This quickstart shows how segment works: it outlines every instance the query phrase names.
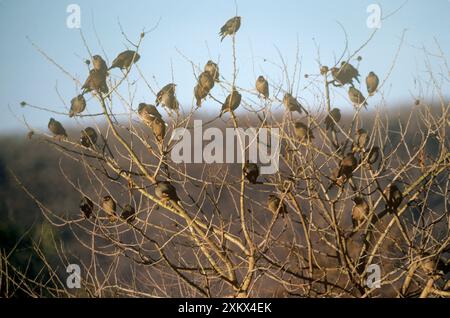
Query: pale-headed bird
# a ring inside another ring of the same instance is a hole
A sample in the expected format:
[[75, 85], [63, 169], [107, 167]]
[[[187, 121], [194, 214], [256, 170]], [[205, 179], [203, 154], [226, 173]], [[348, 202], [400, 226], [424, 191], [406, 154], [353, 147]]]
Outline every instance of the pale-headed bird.
[[266, 79], [262, 75], [257, 78], [255, 86], [257, 91], [260, 95], [264, 96], [265, 100], [269, 98], [269, 85]]

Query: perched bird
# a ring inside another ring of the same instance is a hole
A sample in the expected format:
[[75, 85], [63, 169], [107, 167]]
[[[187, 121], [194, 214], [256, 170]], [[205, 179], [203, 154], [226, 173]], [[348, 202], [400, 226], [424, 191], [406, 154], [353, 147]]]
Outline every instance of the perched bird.
[[269, 97], [269, 85], [267, 81], [264, 77], [265, 76], [259, 76], [256, 81], [256, 89], [260, 95], [263, 95], [265, 99], [268, 99]]
[[79, 94], [81, 95], [75, 96], [77, 97], [72, 98], [71, 103], [71, 108], [69, 112], [69, 117], [72, 117], [84, 111], [86, 106], [86, 101], [83, 95]]
[[335, 122], [337, 123], [340, 121], [341, 117], [341, 113], [339, 108], [333, 108], [327, 116], [325, 120], [326, 129], [329, 130], [335, 129], [334, 128]]
[[219, 34], [221, 37], [221, 41], [228, 35], [233, 35], [239, 30], [241, 23], [241, 17], [239, 16], [235, 16], [227, 21], [221, 28]]
[[115, 68], [126, 69], [130, 67], [132, 63], [136, 63], [140, 58], [140, 56], [137, 52], [130, 50], [126, 50], [118, 55], [113, 61], [111, 66], [108, 70]]
[[340, 187], [342, 187], [345, 183], [347, 181], [347, 177], [344, 175], [340, 175], [340, 167], [333, 169], [331, 174], [330, 179], [332, 182], [328, 188], [328, 190], [335, 184]]
[[135, 219], [135, 209], [132, 205], [128, 204], [126, 204], [123, 208], [121, 216], [122, 220], [123, 219], [130, 223], [134, 221]]
[[380, 156], [381, 152], [379, 147], [378, 146], [374, 146], [369, 152], [368, 156], [367, 157], [368, 163], [372, 165], [373, 164], [377, 161]]
[[286, 93], [284, 96], [283, 101], [283, 103], [288, 110], [292, 112], [297, 111], [300, 115], [302, 112], [302, 110], [303, 106], [299, 103], [297, 99], [293, 97], [290, 93]]
[[357, 228], [361, 224], [364, 222], [367, 217], [369, 213], [369, 206], [367, 202], [361, 196], [357, 196], [353, 198], [354, 204], [353, 208], [352, 209], [352, 217], [353, 229]]
[[332, 67], [331, 69], [331, 73], [333, 77], [334, 81], [335, 81], [340, 85], [338, 86], [342, 86], [346, 84], [347, 84], [346, 79], [344, 75], [344, 72], [340, 70], [342, 69], [336, 67]]
[[280, 215], [284, 218], [284, 214], [287, 214], [287, 211], [285, 203], [280, 200], [276, 195], [270, 194], [268, 197], [267, 205], [268, 203], [268, 208], [273, 214]]
[[363, 152], [369, 140], [369, 138], [368, 134], [366, 130], [362, 128], [361, 128], [359, 129], [358, 129], [354, 138], [354, 142], [352, 147], [352, 151], [355, 152]]
[[105, 61], [103, 59], [100, 55], [95, 55], [92, 57], [92, 61], [93, 69], [106, 75], [107, 75], [108, 68]]
[[194, 88], [194, 95], [196, 99], [196, 104], [199, 108], [201, 106], [202, 100], [206, 98], [208, 95], [209, 91], [208, 91], [197, 84]]
[[385, 189], [384, 193], [386, 197], [386, 208], [387, 212], [392, 213], [396, 213], [397, 209], [400, 205], [403, 199], [403, 197], [402, 193], [395, 183], [391, 185]]
[[176, 203], [180, 202], [180, 200], [176, 192], [176, 190], [174, 186], [168, 181], [160, 181], [156, 183], [155, 191], [155, 195], [160, 199], [163, 201], [175, 201]]
[[164, 139], [166, 131], [166, 125], [165, 121], [161, 118], [155, 117], [153, 121], [152, 120], [152, 125], [151, 127], [154, 135], [158, 142], [162, 143]]
[[91, 127], [88, 127], [81, 131], [80, 143], [81, 145], [88, 148], [96, 144], [97, 140], [97, 134], [95, 130]]
[[112, 198], [112, 197], [108, 195], [103, 197], [102, 202], [101, 204], [102, 208], [108, 216], [110, 221], [113, 222], [117, 221], [116, 208], [116, 203]]
[[83, 91], [82, 93], [83, 95], [88, 92], [95, 91], [98, 93], [108, 93], [108, 89], [106, 81], [106, 74], [102, 72], [91, 69], [90, 73], [83, 86], [82, 87]]
[[243, 168], [243, 173], [244, 175], [250, 183], [255, 184], [257, 183], [257, 179], [259, 175], [259, 169], [256, 163], [251, 163], [247, 160]]
[[367, 109], [367, 102], [365, 101], [366, 99], [361, 92], [357, 89], [351, 86], [350, 85], [348, 92], [349, 99], [350, 99], [353, 104], [357, 107], [359, 107], [362, 105], [364, 105]]
[[161, 104], [173, 110], [178, 110], [179, 106], [179, 104], [176, 98], [175, 94], [176, 84], [172, 83], [170, 83], [166, 85], [157, 93], [156, 101], [155, 102], [157, 107], [160, 103]]
[[48, 125], [48, 128], [52, 134], [56, 137], [61, 138], [67, 138], [67, 134], [64, 128], [61, 123], [53, 118], [50, 118]]
[[89, 219], [92, 214], [94, 206], [93, 202], [87, 197], [83, 196], [81, 200], [80, 201], [80, 205], [79, 203], [80, 210], [83, 214], [86, 219]]
[[146, 125], [151, 126], [153, 121], [157, 118], [162, 119], [162, 117], [155, 106], [150, 104], [142, 103], [140, 103], [138, 107], [138, 114], [141, 119]]
[[357, 160], [354, 155], [354, 154], [350, 152], [346, 154], [346, 155], [342, 160], [340, 164], [339, 172], [338, 173], [338, 177], [345, 176], [348, 180], [352, 175], [353, 171], [357, 168], [358, 164]]
[[419, 263], [422, 270], [428, 275], [438, 275], [442, 276], [447, 275], [450, 271], [450, 261], [449, 259], [445, 260], [441, 257], [439, 256], [433, 256], [428, 253], [425, 252], [420, 256], [421, 258]]
[[225, 101], [222, 105], [220, 116], [226, 112], [229, 111], [234, 111], [240, 105], [241, 99], [242, 98], [240, 93], [233, 87], [232, 92], [227, 96]]
[[349, 83], [353, 85], [353, 79], [357, 79], [356, 80], [359, 84], [360, 82], [358, 77], [360, 76], [359, 72], [354, 66], [347, 62], [343, 61], [341, 63], [340, 71], [344, 73], [344, 77], [345, 77], [347, 83]]
[[305, 139], [308, 141], [312, 141], [310, 140], [314, 139], [314, 136], [311, 129], [308, 126], [301, 122], [296, 122], [294, 126], [294, 132], [295, 134], [299, 139], [302, 143]]
[[207, 72], [211, 75], [215, 82], [219, 82], [219, 68], [217, 64], [210, 60], [209, 60], [205, 66], [203, 70]]
[[379, 79], [377, 75], [373, 72], [370, 72], [366, 78], [366, 85], [369, 96], [372, 96], [376, 91], [379, 83]]
[[200, 85], [200, 87], [209, 93], [209, 92], [214, 86], [214, 79], [209, 72], [205, 71], [199, 75], [198, 81], [198, 85]]

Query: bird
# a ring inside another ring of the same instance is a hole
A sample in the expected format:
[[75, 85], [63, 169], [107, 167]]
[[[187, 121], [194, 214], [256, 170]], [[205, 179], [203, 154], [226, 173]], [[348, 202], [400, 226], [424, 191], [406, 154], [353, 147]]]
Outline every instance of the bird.
[[257, 78], [255, 86], [256, 86], [256, 89], [259, 94], [264, 96], [265, 100], [269, 98], [269, 85], [266, 79], [262, 75]]
[[72, 117], [84, 111], [86, 107], [86, 101], [82, 93], [71, 99], [71, 107], [69, 113], [69, 117]]
[[368, 160], [367, 158], [368, 163], [372, 165], [373, 164], [377, 161], [380, 156], [381, 152], [379, 147], [377, 146], [373, 146], [375, 147], [372, 147], [367, 156]]
[[111, 196], [107, 195], [103, 197], [102, 202], [101, 204], [102, 208], [108, 216], [110, 221], [113, 222], [117, 221], [116, 208], [116, 203], [112, 198]]
[[92, 214], [94, 206], [93, 202], [87, 197], [85, 196], [83, 196], [80, 201], [79, 208], [80, 206], [80, 210], [83, 214], [86, 219], [89, 219]]
[[221, 28], [219, 34], [221, 37], [221, 41], [228, 35], [233, 35], [239, 30], [241, 23], [241, 17], [239, 16], [235, 16], [227, 21]]
[[358, 77], [360, 76], [359, 71], [351, 64], [345, 61], [343, 61], [342, 60], [340, 69], [342, 73], [343, 72], [346, 82], [351, 83], [349, 84], [353, 85], [353, 79], [356, 79], [357, 82], [360, 83], [360, 81]]
[[331, 69], [331, 73], [333, 78], [339, 85], [340, 86], [347, 84], [347, 83], [344, 72], [339, 68], [335, 67], [332, 67]]
[[377, 75], [373, 72], [371, 71], [366, 78], [366, 85], [369, 96], [372, 96], [376, 91], [378, 87], [379, 83], [379, 79]]
[[83, 146], [88, 148], [96, 144], [97, 138], [97, 134], [94, 128], [90, 127], [88, 127], [81, 131], [80, 144]]
[[88, 77], [82, 87], [83, 91], [82, 92], [83, 95], [88, 92], [95, 91], [98, 93], [108, 93], [108, 88], [106, 82], [106, 74], [102, 72], [91, 69]]
[[95, 55], [92, 57], [92, 61], [93, 69], [106, 75], [107, 75], [108, 69], [106, 63], [100, 55]]
[[396, 184], [392, 184], [386, 188], [384, 192], [384, 193], [386, 197], [386, 208], [387, 212], [392, 213], [396, 213], [398, 208], [400, 205], [403, 199], [403, 195], [401, 191]]
[[65, 129], [64, 128], [61, 123], [53, 118], [50, 118], [48, 125], [48, 128], [50, 131], [54, 136], [54, 137], [63, 138], [67, 138], [67, 134]]
[[128, 204], [126, 204], [123, 208], [122, 210], [121, 217], [123, 219], [130, 223], [134, 221], [136, 216], [135, 213], [135, 209], [132, 205]]
[[259, 175], [259, 169], [256, 163], [251, 163], [247, 160], [243, 168], [243, 173], [244, 175], [250, 183], [255, 184], [257, 183], [257, 179]]
[[347, 177], [344, 175], [340, 175], [340, 167], [338, 167], [333, 169], [331, 174], [330, 179], [332, 182], [328, 188], [328, 190], [335, 184], [340, 187], [342, 187], [345, 183], [347, 181]]
[[110, 68], [108, 69], [110, 70], [114, 68], [126, 69], [130, 67], [132, 63], [135, 63], [139, 61], [140, 57], [140, 55], [136, 52], [131, 50], [127, 50], [123, 52], [122, 52], [114, 59]]
[[353, 171], [357, 168], [358, 164], [357, 160], [352, 152], [350, 152], [345, 155], [340, 164], [340, 167], [338, 173], [338, 177], [345, 176], [345, 178], [349, 179], [352, 175]]
[[154, 135], [158, 142], [162, 143], [164, 139], [166, 131], [166, 125], [165, 121], [161, 118], [155, 117], [152, 123], [152, 125], [151, 127]]
[[357, 89], [351, 86], [350, 85], [348, 92], [349, 99], [350, 99], [353, 104], [357, 107], [359, 107], [362, 105], [364, 105], [367, 109], [367, 104], [366, 99], [361, 92]]
[[368, 215], [369, 211], [369, 206], [365, 199], [358, 195], [353, 198], [354, 206], [353, 204], [352, 213], [352, 217], [353, 229], [357, 228], [361, 224], [363, 223]]
[[240, 104], [242, 96], [241, 95], [233, 86], [232, 92], [226, 97], [225, 101], [222, 105], [220, 116], [226, 112], [229, 111], [233, 111], [238, 108]]
[[369, 140], [369, 137], [367, 131], [363, 128], [359, 128], [361, 129], [358, 129], [354, 138], [354, 142], [352, 147], [352, 151], [355, 152], [363, 152]]
[[204, 68], [204, 71], [208, 72], [211, 75], [215, 82], [219, 82], [219, 68], [217, 64], [211, 60], [210, 61], [209, 59]]
[[341, 117], [341, 113], [339, 108], [333, 108], [327, 116], [325, 120], [326, 130], [330, 130], [334, 129], [334, 125], [340, 121]]
[[157, 118], [162, 119], [162, 117], [155, 106], [150, 104], [142, 103], [140, 103], [138, 107], [138, 114], [141, 119], [146, 125], [151, 126], [153, 121]]
[[303, 142], [306, 138], [307, 141], [312, 141], [310, 140], [314, 139], [314, 136], [311, 129], [308, 126], [301, 122], [296, 122], [294, 126], [294, 131], [295, 135]]
[[302, 110], [303, 106], [299, 103], [297, 99], [293, 97], [290, 93], [285, 93], [284, 97], [283, 98], [283, 103], [288, 110], [292, 112], [297, 111], [300, 115], [302, 112]]
[[280, 215], [284, 218], [284, 215], [288, 213], [287, 212], [286, 206], [284, 202], [281, 202], [280, 198], [273, 194], [270, 194], [268, 197], [268, 202], [267, 200], [268, 208], [273, 214]]
[[180, 201], [175, 188], [169, 181], [158, 181], [156, 184], [155, 191], [155, 195], [160, 199], [165, 202], [168, 201], [174, 201], [175, 203], [179, 203]]
[[209, 72], [205, 71], [199, 75], [198, 82], [198, 86], [199, 84], [201, 88], [209, 93], [209, 92], [214, 86], [214, 79]]
[[198, 84], [194, 87], [194, 95], [196, 100], [196, 104], [199, 108], [201, 106], [202, 100], [206, 98], [207, 97], [209, 92]]
[[176, 84], [172, 83], [165, 85], [157, 94], [156, 100], [155, 101], [157, 107], [160, 104], [169, 108], [169, 109], [178, 110], [179, 106], [179, 104], [176, 98], [175, 94]]

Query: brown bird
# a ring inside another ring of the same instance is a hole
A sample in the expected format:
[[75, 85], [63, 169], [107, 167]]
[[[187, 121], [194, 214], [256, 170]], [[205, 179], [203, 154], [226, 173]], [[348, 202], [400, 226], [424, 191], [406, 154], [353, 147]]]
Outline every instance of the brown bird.
[[205, 89], [204, 89], [199, 85], [197, 84], [194, 88], [194, 95], [196, 100], [196, 104], [199, 108], [201, 106], [202, 100], [206, 98], [207, 97], [209, 92]]
[[241, 17], [239, 16], [235, 16], [227, 21], [221, 28], [219, 34], [221, 37], [221, 41], [228, 35], [233, 35], [239, 30], [241, 23]]
[[232, 92], [227, 96], [225, 101], [222, 105], [222, 107], [221, 112], [219, 116], [222, 116], [225, 112], [232, 111], [236, 110], [240, 104], [242, 96], [241, 95], [233, 86]]
[[50, 131], [54, 136], [54, 137], [63, 138], [67, 138], [67, 134], [64, 128], [61, 123], [53, 118], [50, 118], [48, 125], [48, 128]]
[[103, 197], [102, 202], [101, 204], [102, 208], [108, 216], [110, 221], [113, 222], [117, 221], [116, 208], [116, 203], [112, 198], [112, 197], [108, 195]]
[[288, 110], [292, 112], [297, 111], [300, 115], [302, 112], [302, 110], [303, 106], [299, 103], [297, 99], [293, 97], [290, 93], [285, 93], [283, 100], [283, 103]]
[[361, 225], [366, 219], [369, 213], [369, 206], [367, 202], [361, 196], [357, 196], [353, 198], [354, 204], [353, 208], [352, 209], [352, 217], [353, 229], [355, 229]]
[[97, 138], [98, 137], [96, 131], [92, 127], [88, 127], [81, 131], [80, 143], [81, 145], [88, 148], [96, 144]]
[[350, 85], [348, 92], [348, 94], [349, 98], [354, 105], [358, 108], [362, 105], [364, 105], [367, 109], [367, 102], [365, 101], [366, 99], [361, 92], [357, 89], [351, 86]]
[[155, 117], [152, 123], [152, 130], [154, 135], [158, 142], [162, 143], [164, 139], [166, 131], [166, 125], [165, 121], [161, 118]]
[[173, 110], [178, 110], [179, 106], [179, 104], [176, 98], [175, 94], [176, 84], [172, 83], [170, 83], [166, 85], [157, 93], [156, 101], [155, 102], [157, 107], [160, 103], [161, 104]]
[[257, 183], [257, 179], [259, 175], [259, 169], [256, 163], [251, 163], [247, 160], [243, 168], [243, 173], [244, 175], [250, 183], [255, 184]]
[[347, 181], [347, 177], [344, 175], [340, 175], [340, 168], [338, 167], [339, 168], [334, 168], [330, 177], [330, 179], [332, 182], [328, 188], [328, 190], [335, 184], [340, 187], [342, 187], [345, 183]]
[[95, 91], [98, 93], [108, 93], [108, 89], [106, 81], [106, 74], [102, 72], [91, 69], [90, 73], [83, 86], [82, 87], [83, 91], [82, 92], [83, 95], [88, 92]]
[[86, 106], [86, 102], [84, 96], [80, 94], [81, 95], [75, 96], [77, 97], [72, 98], [71, 103], [71, 108], [69, 112], [69, 117], [72, 117], [84, 111]]
[[210, 60], [209, 60], [205, 66], [203, 70], [207, 72], [211, 75], [215, 82], [219, 82], [219, 68], [217, 64]]
[[268, 197], [267, 205], [268, 203], [268, 208], [273, 214], [280, 215], [284, 218], [284, 215], [287, 214], [287, 211], [285, 203], [280, 201], [280, 198], [275, 195], [271, 194]]
[[358, 164], [357, 160], [354, 155], [354, 154], [350, 152], [346, 154], [346, 155], [342, 160], [340, 166], [338, 174], [338, 177], [345, 176], [348, 180], [352, 175], [353, 171], [357, 168]]
[[95, 55], [92, 57], [92, 61], [93, 69], [106, 75], [107, 75], [108, 68], [105, 61], [103, 59], [100, 55]]
[[135, 209], [132, 205], [128, 204], [126, 204], [123, 208], [121, 216], [121, 218], [125, 220], [129, 223], [132, 223], [135, 219], [136, 215], [135, 214]]
[[385, 189], [384, 193], [386, 197], [386, 208], [387, 212], [392, 213], [396, 213], [397, 209], [400, 205], [403, 199], [403, 197], [402, 193], [395, 183], [391, 185]]
[[208, 92], [214, 87], [214, 79], [209, 72], [205, 71], [199, 75], [198, 81], [198, 85], [200, 85], [202, 89]]
[[377, 161], [380, 156], [381, 152], [379, 147], [378, 146], [374, 146], [369, 152], [368, 157], [368, 163], [372, 165], [373, 164]]
[[175, 188], [169, 181], [160, 181], [156, 183], [155, 191], [155, 195], [160, 199], [165, 202], [166, 201], [173, 201], [177, 203], [181, 202], [180, 201]]
[[368, 134], [366, 130], [362, 128], [361, 128], [359, 129], [358, 129], [354, 138], [355, 139], [353, 144], [352, 151], [355, 152], [363, 152], [369, 140], [369, 138]]
[[343, 61], [341, 62], [341, 66], [340, 68], [344, 75], [346, 82], [352, 84], [353, 86], [353, 79], [356, 79], [357, 82], [360, 83], [359, 78], [360, 75], [359, 72], [354, 66], [347, 62]]
[[109, 70], [114, 68], [127, 69], [134, 63], [138, 62], [140, 58], [140, 56], [137, 52], [130, 50], [126, 50], [118, 55], [113, 61], [111, 66]]
[[79, 203], [80, 210], [83, 214], [86, 219], [89, 219], [92, 214], [94, 206], [93, 202], [87, 197], [83, 196], [81, 200], [80, 201], [80, 205]]
[[264, 96], [265, 100], [269, 98], [269, 85], [267, 81], [264, 77], [265, 76], [259, 76], [256, 81], [256, 89], [259, 94]]
[[379, 79], [377, 75], [373, 72], [370, 72], [366, 78], [366, 85], [369, 96], [372, 96], [376, 91], [379, 83]]
[[325, 120], [326, 130], [330, 130], [334, 129], [335, 123], [335, 122], [337, 123], [340, 121], [341, 117], [341, 113], [339, 108], [333, 108], [327, 116]]
[[140, 103], [138, 107], [138, 114], [141, 119], [146, 125], [151, 126], [156, 117], [157, 118], [162, 119], [162, 117], [155, 106], [150, 104], [142, 103]]
[[295, 134], [299, 139], [302, 143], [305, 139], [308, 141], [310, 141], [315, 138], [312, 131], [308, 126], [301, 122], [296, 122], [294, 126], [294, 132]]

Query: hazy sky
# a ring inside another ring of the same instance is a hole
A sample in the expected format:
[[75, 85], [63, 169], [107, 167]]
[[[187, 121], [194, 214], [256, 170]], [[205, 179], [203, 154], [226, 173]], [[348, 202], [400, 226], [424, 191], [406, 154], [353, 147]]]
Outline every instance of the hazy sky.
[[[78, 92], [75, 83], [59, 69], [44, 58], [31, 44], [27, 37], [83, 83], [88, 72], [82, 60], [89, 57], [80, 35], [80, 30], [66, 27], [67, 5], [74, 3], [81, 7], [81, 29], [92, 52], [104, 55], [95, 35], [94, 25], [109, 62], [128, 45], [121, 34], [118, 23], [120, 19], [125, 32], [135, 41], [143, 28], [149, 29], [160, 20], [158, 28], [146, 36], [140, 50], [142, 56], [138, 64], [149, 83], [155, 90], [172, 81], [172, 68], [174, 80], [178, 85], [177, 94], [182, 104], [191, 104], [195, 82], [191, 65], [178, 53], [177, 49], [202, 68], [207, 59], [220, 60], [220, 69], [227, 79], [231, 78], [231, 41], [227, 38], [221, 43], [217, 33], [226, 20], [235, 15], [235, 1], [215, 0], [181, 1], [177, 0], [145, 1], [106, 1], [0, 0], [0, 37], [2, 45], [0, 52], [0, 106], [2, 111], [0, 119], [0, 133], [25, 129], [8, 109], [8, 104], [20, 119], [24, 114], [30, 124], [39, 128], [45, 128], [49, 117], [54, 117], [66, 124], [73, 123], [75, 119], [20, 107], [19, 103], [24, 100], [32, 104], [50, 108], [56, 111], [65, 112], [70, 100]], [[349, 52], [353, 52], [366, 41], [374, 30], [367, 27], [367, 7], [376, 2], [359, 0], [333, 1], [264, 0], [250, 1], [237, 0], [239, 14], [242, 18], [242, 24], [237, 36], [237, 54], [239, 69], [237, 85], [253, 90], [256, 76], [263, 74], [276, 83], [282, 80], [281, 72], [273, 63], [280, 64], [277, 47], [286, 60], [292, 78], [298, 37], [301, 62], [300, 76], [295, 92], [305, 104], [313, 108], [318, 101], [311, 97], [318, 89], [304, 77], [304, 73], [317, 74], [317, 42], [322, 63], [332, 66], [345, 47], [344, 34], [338, 23], [342, 24], [348, 35]], [[450, 54], [450, 0], [420, 1], [377, 1], [384, 17], [405, 3], [401, 9], [383, 21], [373, 40], [359, 53], [363, 58], [359, 65], [362, 82], [368, 72], [374, 70], [382, 79], [389, 72], [403, 32], [406, 28], [405, 42], [401, 49], [398, 60], [384, 89], [385, 99], [391, 103], [412, 99], [411, 95], [419, 92], [414, 80], [418, 77], [428, 81], [422, 47], [426, 47], [430, 52], [437, 53], [434, 38], [439, 42], [446, 57]], [[155, 98], [143, 82], [131, 83], [134, 92], [133, 109], [142, 101], [153, 102]], [[333, 90], [334, 105], [344, 108], [349, 107], [344, 90]], [[202, 109], [216, 114], [221, 106], [207, 99]], [[98, 112], [99, 107], [94, 99], [88, 102], [88, 112]], [[212, 92], [220, 99], [224, 99], [224, 92], [217, 85]], [[133, 68], [130, 80], [140, 79], [139, 73]], [[437, 69], [439, 58], [429, 60], [433, 68]], [[368, 102], [372, 107], [378, 103], [380, 96]], [[114, 70], [111, 75], [116, 78], [121, 72]], [[448, 93], [448, 76], [444, 93]], [[117, 104], [116, 112], [124, 109]], [[360, 88], [365, 92], [365, 84]]]

